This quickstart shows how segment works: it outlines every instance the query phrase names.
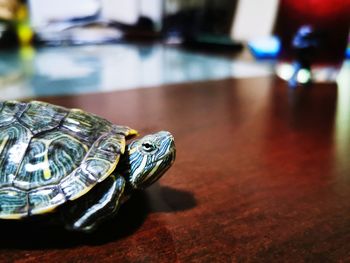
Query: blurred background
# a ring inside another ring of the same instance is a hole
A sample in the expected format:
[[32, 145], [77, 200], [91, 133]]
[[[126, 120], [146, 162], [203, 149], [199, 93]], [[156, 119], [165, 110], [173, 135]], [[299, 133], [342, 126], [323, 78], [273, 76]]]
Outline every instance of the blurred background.
[[303, 85], [309, 85], [314, 82], [344, 82], [349, 80], [349, 49], [350, 0], [307, 0], [303, 1], [281, 0], [104, 0], [56, 0], [0, 0], [0, 95], [2, 100], [29, 98], [44, 96], [152, 87], [164, 84], [211, 80], [227, 78], [245, 78], [270, 75], [275, 75], [285, 80], [291, 88]]

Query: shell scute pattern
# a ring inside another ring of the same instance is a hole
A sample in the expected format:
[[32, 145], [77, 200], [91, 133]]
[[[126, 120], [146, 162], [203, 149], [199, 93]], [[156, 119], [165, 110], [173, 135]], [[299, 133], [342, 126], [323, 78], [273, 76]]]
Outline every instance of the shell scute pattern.
[[110, 122], [92, 114], [87, 113], [77, 109], [72, 109], [63, 121], [60, 127], [61, 131], [71, 134], [79, 139], [83, 141], [90, 146], [93, 142], [103, 134], [107, 132], [111, 129], [112, 125]]
[[28, 197], [30, 210], [29, 213], [32, 214], [40, 214], [51, 210], [57, 206], [63, 203], [66, 199], [59, 186], [46, 186], [48, 187], [43, 187], [37, 190], [33, 190], [28, 193]]
[[27, 215], [28, 211], [28, 208], [27, 193], [18, 189], [11, 187], [8, 188], [0, 189], [0, 210], [1, 218], [16, 219]]
[[82, 165], [86, 170], [89, 173], [98, 178], [97, 180], [98, 182], [102, 181], [113, 171], [116, 166], [116, 165], [119, 160], [119, 155], [115, 163], [110, 163], [109, 161], [101, 159], [89, 159], [84, 163]]
[[55, 130], [41, 135], [41, 136], [33, 138], [22, 161], [19, 171], [14, 181], [14, 185], [19, 188], [26, 190], [57, 183], [79, 166], [88, 151], [88, 147], [69, 135], [68, 135]]
[[96, 148], [97, 149], [100, 151], [103, 151], [111, 153], [124, 153], [125, 145], [125, 137], [126, 136], [115, 133], [111, 133], [107, 136], [106, 136], [100, 140], [99, 141]]
[[117, 155], [125, 153], [124, 152], [125, 147], [126, 141], [125, 143], [125, 138], [123, 135], [110, 133], [100, 137], [91, 148], [86, 158], [88, 159], [90, 158], [101, 159], [106, 160], [113, 163], [114, 162]]
[[[124, 126], [115, 126], [106, 120], [94, 115], [76, 109], [71, 110], [39, 102], [23, 103], [14, 101], [10, 102], [0, 103], [0, 218], [8, 218], [17, 219], [32, 214], [47, 213], [68, 199], [72, 200], [81, 196], [91, 189], [96, 183], [105, 179], [115, 168], [119, 160], [120, 154], [124, 152], [126, 136], [136, 134], [136, 131]], [[9, 156], [16, 149], [16, 158]]]
[[91, 148], [91, 149], [85, 160], [82, 164], [85, 170], [94, 176], [99, 182], [104, 180], [115, 168], [119, 160], [120, 154], [124, 153], [125, 147], [125, 136], [120, 134], [120, 130], [116, 129], [111, 132], [110, 133], [100, 137]]
[[0, 186], [2, 187], [11, 186], [23, 158], [24, 158], [27, 147], [32, 137], [31, 132], [27, 128], [23, 126], [19, 123], [15, 123], [4, 127], [0, 127]]
[[63, 179], [60, 185], [67, 199], [72, 200], [73, 200], [79, 197], [84, 194], [92, 188], [97, 182], [97, 180], [92, 174], [81, 168], [78, 168], [73, 175], [67, 177]]
[[52, 105], [48, 108], [48, 104], [40, 102], [34, 101], [30, 103], [29, 102], [27, 110], [20, 116], [20, 121], [31, 130], [33, 134], [35, 134], [52, 129], [58, 126], [62, 120], [67, 114], [67, 110], [61, 107]]
[[26, 105], [25, 103], [21, 103], [14, 101], [8, 101], [1, 103], [0, 120], [0, 127], [8, 125], [12, 123], [18, 119], [16, 117], [21, 115], [24, 110], [26, 109]]

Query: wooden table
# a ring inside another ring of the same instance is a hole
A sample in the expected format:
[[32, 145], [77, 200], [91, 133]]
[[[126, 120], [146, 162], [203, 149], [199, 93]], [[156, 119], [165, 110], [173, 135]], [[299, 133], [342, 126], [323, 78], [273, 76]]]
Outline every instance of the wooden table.
[[78, 107], [100, 115], [116, 123], [126, 124], [139, 129], [142, 134], [163, 129], [171, 131], [175, 134], [177, 149], [177, 159], [173, 167], [159, 182], [143, 193], [136, 194], [121, 210], [119, 216], [106, 224], [96, 233], [89, 235], [65, 232], [60, 226], [12, 222], [0, 223], [0, 262], [237, 262], [317, 262], [350, 260], [350, 149], [349, 108], [341, 97], [335, 84], [317, 85], [310, 88], [292, 90], [287, 88], [284, 82], [273, 77], [236, 80], [235, 79], [174, 85], [144, 89], [88, 95], [42, 98], [47, 101], [69, 107]]

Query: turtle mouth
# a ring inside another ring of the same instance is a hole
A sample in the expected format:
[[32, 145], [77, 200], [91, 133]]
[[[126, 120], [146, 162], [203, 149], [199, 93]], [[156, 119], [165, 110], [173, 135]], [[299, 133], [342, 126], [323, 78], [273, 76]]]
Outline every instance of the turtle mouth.
[[170, 149], [168, 154], [159, 160], [163, 160], [161, 161], [168, 163], [169, 168], [174, 162], [176, 158], [176, 149], [173, 137], [171, 135], [171, 144], [169, 148]]
[[173, 147], [170, 153], [169, 154], [171, 158], [171, 160], [170, 164], [171, 166], [174, 162], [176, 158], [176, 151], [174, 143], [173, 142]]

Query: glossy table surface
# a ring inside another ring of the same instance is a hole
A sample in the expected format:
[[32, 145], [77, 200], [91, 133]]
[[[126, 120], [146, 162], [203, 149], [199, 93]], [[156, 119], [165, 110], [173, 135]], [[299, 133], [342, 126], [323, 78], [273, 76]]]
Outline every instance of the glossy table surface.
[[346, 261], [350, 260], [350, 150], [350, 113], [348, 83], [315, 85], [308, 88], [288, 89], [284, 82], [272, 76], [244, 79], [226, 79], [156, 86], [155, 88], [39, 98], [46, 101], [68, 107], [77, 107], [99, 115], [119, 124], [125, 124], [138, 129], [143, 134], [162, 129], [172, 131], [176, 139], [177, 159], [174, 165], [160, 181], [145, 191], [134, 195], [122, 208], [118, 216], [90, 235], [66, 232], [59, 226], [52, 226], [39, 222], [0, 222], [0, 262], [313, 262]]
[[140, 88], [146, 88], [168, 84], [183, 83], [191, 81], [217, 80], [230, 77], [243, 78], [254, 76], [266, 76], [271, 75], [273, 71], [270, 63], [259, 63], [255, 61], [239, 59], [234, 60], [227, 56], [221, 56], [205, 53], [200, 53], [193, 50], [185, 50], [171, 46], [156, 44], [121, 44], [74, 46], [44, 47], [32, 48], [28, 47], [16, 50], [0, 50], [0, 99], [19, 99], [43, 96], [83, 94], [87, 93], [102, 92]]

